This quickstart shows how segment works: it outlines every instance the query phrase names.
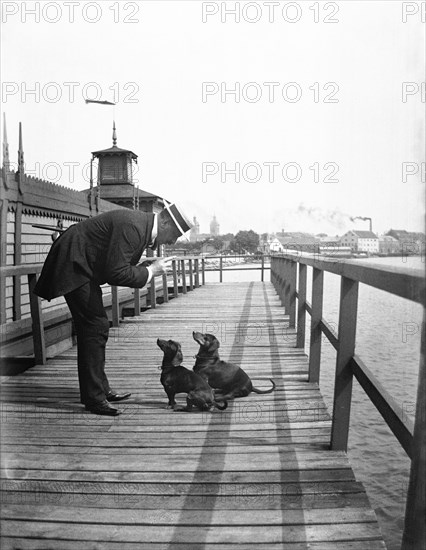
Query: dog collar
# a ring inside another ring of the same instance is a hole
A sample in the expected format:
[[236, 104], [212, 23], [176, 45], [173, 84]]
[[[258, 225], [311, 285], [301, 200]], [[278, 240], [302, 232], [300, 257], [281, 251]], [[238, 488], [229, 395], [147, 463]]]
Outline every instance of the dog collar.
[[215, 361], [219, 359], [216, 357], [211, 357], [207, 355], [205, 356], [197, 354], [193, 356], [193, 358], [198, 359], [198, 358], [202, 359], [206, 359], [211, 361]]

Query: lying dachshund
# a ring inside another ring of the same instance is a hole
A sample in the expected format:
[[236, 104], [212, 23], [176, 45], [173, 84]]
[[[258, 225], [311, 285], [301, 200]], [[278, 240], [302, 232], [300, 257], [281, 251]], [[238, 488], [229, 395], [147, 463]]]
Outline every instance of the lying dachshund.
[[214, 335], [210, 334], [204, 334], [193, 331], [193, 339], [200, 345], [193, 371], [206, 379], [211, 387], [219, 391], [215, 393], [215, 398], [221, 400], [226, 400], [238, 397], [245, 397], [251, 392], [262, 394], [271, 393], [275, 388], [275, 382], [271, 379], [273, 387], [268, 390], [260, 390], [252, 385], [252, 381], [245, 371], [236, 365], [231, 363], [220, 360], [218, 350], [220, 343]]
[[[172, 340], [165, 340], [157, 339], [157, 344], [164, 353], [161, 369], [162, 371], [160, 380], [165, 390], [168, 397], [168, 404], [167, 408], [174, 408], [174, 410], [189, 411], [195, 406], [202, 411], [210, 410], [214, 407], [220, 410], [225, 410], [227, 407], [227, 402], [222, 399], [224, 405], [220, 405], [216, 401], [212, 389], [202, 377], [190, 370], [182, 366], [183, 357], [180, 344]], [[183, 409], [176, 409], [175, 394], [179, 393], [187, 393], [187, 407]]]

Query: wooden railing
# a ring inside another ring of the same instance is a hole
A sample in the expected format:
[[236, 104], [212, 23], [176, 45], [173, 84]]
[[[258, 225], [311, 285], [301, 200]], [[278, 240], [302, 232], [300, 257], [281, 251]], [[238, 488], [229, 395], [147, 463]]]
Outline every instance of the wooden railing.
[[17, 266], [12, 266], [0, 267], [0, 276], [2, 280], [8, 277], [13, 277], [14, 281], [19, 280], [20, 282], [22, 276], [27, 276], [28, 280], [30, 302], [30, 306], [32, 322], [32, 330], [34, 357], [36, 363], [46, 364], [46, 348], [44, 336], [44, 326], [40, 300], [33, 292], [37, 279], [37, 275], [41, 272], [42, 264], [24, 264]]
[[[167, 291], [170, 279], [173, 290], [172, 297], [177, 298], [180, 291], [183, 295], [201, 285], [205, 285], [206, 279], [206, 272], [219, 272], [219, 280], [223, 283], [223, 273], [229, 271], [243, 271], [256, 270], [260, 271], [261, 282], [264, 278], [265, 271], [271, 268], [264, 263], [270, 257], [262, 255], [260, 259], [260, 265], [251, 267], [241, 267], [241, 265], [227, 265], [227, 260], [238, 259], [253, 260], [252, 256], [238, 254], [227, 256], [214, 255], [202, 256], [183, 256], [177, 257], [171, 261], [169, 268], [169, 273], [161, 276], [162, 280], [162, 287], [161, 291], [163, 299], [166, 302], [170, 299]], [[112, 322], [113, 326], [118, 326], [120, 317], [119, 312], [119, 304], [118, 291], [117, 287], [112, 287]], [[151, 308], [156, 308], [157, 304], [157, 283], [154, 279], [148, 286], [149, 303]], [[134, 307], [135, 315], [139, 315], [141, 310], [140, 303], [140, 295], [141, 289], [134, 289]], [[212, 262], [217, 263], [218, 260], [218, 265], [208, 265]]]
[[[421, 304], [425, 306], [425, 279], [422, 273], [416, 274], [407, 269], [371, 266], [355, 261], [337, 261], [310, 255], [283, 254], [271, 257], [271, 279], [289, 316], [289, 326], [296, 329], [296, 346], [305, 347], [305, 331], [306, 313], [311, 315], [309, 362], [309, 382], [319, 383], [321, 350], [321, 335], [325, 335], [337, 352], [330, 447], [335, 450], [347, 450], [352, 392], [352, 382], [355, 377], [411, 459], [411, 469], [407, 498], [402, 550], [421, 550], [425, 541], [425, 421], [426, 417], [425, 356], [425, 321], [423, 320], [416, 412], [414, 423], [404, 416], [402, 409], [357, 355], [355, 351], [359, 282]], [[323, 317], [323, 293], [324, 271], [341, 276], [338, 334]], [[307, 266], [312, 267], [312, 305], [307, 300]]]
[[[225, 255], [208, 255], [200, 257], [194, 256], [194, 258], [199, 258], [199, 261], [202, 262], [202, 268], [203, 274], [206, 272], [219, 272], [219, 281], [223, 283], [223, 274], [227, 272], [236, 271], [260, 271], [260, 279], [263, 283], [265, 276], [265, 272], [270, 270], [270, 266], [265, 263], [270, 259], [270, 255], [260, 254], [253, 256], [246, 254], [229, 254]], [[249, 262], [250, 267], [245, 267], [240, 264], [242, 263], [232, 264], [232, 260], [244, 260], [244, 262]], [[250, 265], [250, 263], [255, 263], [261, 265]], [[211, 265], [212, 262], [218, 265]], [[183, 256], [183, 258], [187, 258], [189, 256]]]
[[[146, 289], [133, 289], [134, 315], [140, 315], [142, 308], [142, 295], [149, 297], [147, 301], [150, 308], [157, 308], [157, 299], [161, 297], [165, 303], [169, 301], [169, 286], [172, 286], [172, 297], [177, 298], [180, 293], [184, 294], [205, 283], [205, 260], [197, 257], [183, 257], [172, 260], [170, 268], [171, 274], [154, 277]], [[41, 271], [43, 264], [25, 264], [17, 266], [10, 266], [0, 267], [0, 277], [3, 281], [6, 277], [12, 277], [14, 281], [19, 280], [23, 277], [28, 277], [30, 304], [31, 326], [33, 345], [33, 358], [28, 357], [30, 364], [45, 364], [47, 359], [44, 322], [40, 298], [33, 292], [38, 276]], [[120, 320], [122, 306], [130, 300], [127, 295], [122, 298], [117, 286], [111, 286], [111, 311], [112, 325], [118, 327]], [[20, 362], [25, 362], [24, 357], [20, 357]], [[160, 286], [158, 282], [160, 278], [162, 282]], [[11, 321], [10, 325], [15, 324]]]
[[[157, 307], [157, 296], [159, 293], [157, 280], [161, 278], [162, 282], [160, 293], [164, 302], [169, 302], [169, 282], [173, 289], [172, 297], [177, 298], [180, 293], [184, 294], [200, 286], [200, 273], [202, 280], [202, 284], [205, 284], [205, 263], [197, 257], [184, 256], [186, 257], [172, 259], [169, 269], [171, 274], [165, 274], [153, 278], [148, 286], [149, 306], [153, 309]], [[120, 312], [120, 307], [117, 287], [112, 286], [112, 326], [119, 326]], [[134, 289], [134, 313], [137, 317], [141, 312], [141, 293], [142, 289]]]

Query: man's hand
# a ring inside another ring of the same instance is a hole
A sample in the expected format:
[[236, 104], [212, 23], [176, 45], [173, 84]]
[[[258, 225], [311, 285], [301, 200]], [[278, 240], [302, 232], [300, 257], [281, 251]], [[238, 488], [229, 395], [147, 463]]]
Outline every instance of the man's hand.
[[150, 268], [152, 269], [153, 277], [160, 275], [162, 275], [166, 273], [166, 263], [164, 259], [158, 259], [150, 264]]

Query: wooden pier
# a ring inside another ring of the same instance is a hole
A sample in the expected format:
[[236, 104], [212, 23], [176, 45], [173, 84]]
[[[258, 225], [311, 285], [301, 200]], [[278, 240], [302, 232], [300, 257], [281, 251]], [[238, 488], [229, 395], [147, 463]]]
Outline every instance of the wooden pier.
[[[107, 349], [107, 371], [114, 390], [133, 392], [130, 400], [119, 406], [124, 413], [117, 418], [93, 416], [79, 404], [76, 358], [76, 347], [19, 375], [1, 379], [2, 435], [2, 549], [106, 550], [149, 549], [180, 550], [195, 549], [374, 550], [386, 548], [362, 484], [356, 481], [344, 450], [330, 450], [331, 420], [316, 382], [308, 382], [308, 361], [303, 349], [296, 347], [297, 331], [289, 326], [289, 320], [272, 284], [268, 282], [210, 284], [125, 321], [111, 331]], [[240, 364], [262, 389], [269, 387], [268, 377], [274, 379], [278, 387], [272, 395], [252, 395], [231, 402], [227, 411], [180, 413], [165, 409], [167, 397], [160, 383], [161, 350], [156, 345], [157, 337], [178, 340], [182, 345], [185, 366], [191, 369], [198, 346], [192, 338], [192, 330], [214, 333], [221, 342], [221, 357]]]

